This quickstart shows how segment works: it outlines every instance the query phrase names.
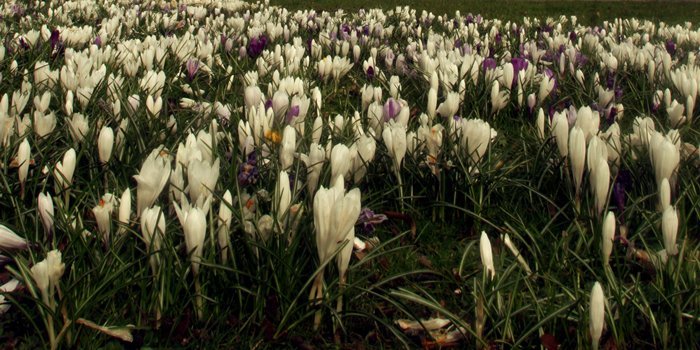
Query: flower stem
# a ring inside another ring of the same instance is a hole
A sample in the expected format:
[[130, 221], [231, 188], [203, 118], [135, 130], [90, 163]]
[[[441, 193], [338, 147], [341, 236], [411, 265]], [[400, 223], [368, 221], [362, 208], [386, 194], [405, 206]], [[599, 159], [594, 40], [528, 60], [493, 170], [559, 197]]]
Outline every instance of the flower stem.
[[195, 275], [195, 282], [194, 280], [195, 286], [195, 306], [197, 317], [198, 320], [202, 320], [203, 316], [203, 298], [201, 292], [201, 287], [198, 276]]

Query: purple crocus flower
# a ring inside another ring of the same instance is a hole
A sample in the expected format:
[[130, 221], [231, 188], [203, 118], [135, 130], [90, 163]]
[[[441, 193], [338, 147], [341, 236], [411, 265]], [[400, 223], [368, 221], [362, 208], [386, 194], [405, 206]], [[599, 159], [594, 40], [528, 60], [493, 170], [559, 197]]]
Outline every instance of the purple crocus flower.
[[384, 121], [387, 122], [390, 120], [395, 119], [401, 110], [401, 106], [399, 102], [391, 96], [385, 103], [383, 107], [383, 111]]
[[579, 51], [579, 52], [576, 53], [576, 66], [580, 68], [581, 67], [585, 66], [588, 62], [588, 57]]
[[369, 66], [366, 73], [368, 79], [371, 80], [373, 79], [375, 75], [375, 71], [373, 66]]
[[240, 164], [238, 168], [238, 174], [237, 179], [240, 186], [245, 186], [256, 183], [259, 175], [259, 171], [257, 167], [257, 162], [255, 153], [253, 152], [248, 156], [248, 160], [245, 162]]
[[295, 117], [299, 116], [300, 110], [300, 106], [298, 105], [293, 105], [287, 110], [286, 117], [286, 123], [290, 125], [292, 121]]
[[511, 59], [511, 64], [513, 65], [514, 73], [512, 85], [513, 87], [517, 83], [518, 75], [520, 71], [525, 71], [528, 67], [528, 61], [524, 58], [518, 57], [516, 57]]
[[272, 108], [273, 104], [272, 103], [272, 99], [267, 99], [269, 100], [266, 100], [264, 104], [265, 108], [265, 110]]
[[95, 37], [94, 44], [95, 45], [99, 47], [103, 46], [102, 45], [102, 40], [100, 36], [99, 35]]
[[53, 52], [56, 48], [59, 43], [60, 38], [60, 34], [58, 30], [56, 29], [55, 29], [51, 31], [50, 40], [50, 46]]
[[186, 66], [189, 80], [192, 81], [198, 71], [199, 67], [199, 62], [197, 59], [191, 58], [187, 61]]
[[247, 49], [248, 56], [255, 59], [263, 52], [267, 45], [268, 40], [266, 36], [262, 35], [251, 39], [248, 44]]
[[482, 66], [484, 71], [492, 69], [495, 69], [497, 65], [497, 63], [495, 59], [491, 57], [489, 57], [483, 60]]
[[375, 229], [374, 225], [379, 224], [387, 220], [387, 216], [383, 214], [375, 214], [370, 208], [364, 207], [361, 211], [356, 223], [356, 225], [362, 225], [364, 232], [368, 234], [372, 233]]
[[466, 17], [466, 24], [469, 24], [474, 23], [473, 15], [470, 12]]
[[677, 48], [676, 44], [673, 42], [674, 41], [670, 39], [666, 41], [665, 46], [667, 52], [672, 56], [674, 56], [675, 53]]
[[11, 9], [14, 16], [20, 17], [24, 16], [25, 11], [23, 7], [20, 5], [16, 3], [11, 7]]

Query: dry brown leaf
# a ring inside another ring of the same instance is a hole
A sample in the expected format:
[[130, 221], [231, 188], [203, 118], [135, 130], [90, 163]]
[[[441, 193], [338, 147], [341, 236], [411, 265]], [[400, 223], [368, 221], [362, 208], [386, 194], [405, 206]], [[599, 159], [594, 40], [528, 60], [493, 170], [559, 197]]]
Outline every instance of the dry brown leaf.
[[130, 331], [135, 327], [132, 325], [128, 325], [124, 327], [113, 327], [101, 326], [89, 320], [79, 318], [76, 323], [108, 335], [126, 342], [133, 342], [133, 337]]

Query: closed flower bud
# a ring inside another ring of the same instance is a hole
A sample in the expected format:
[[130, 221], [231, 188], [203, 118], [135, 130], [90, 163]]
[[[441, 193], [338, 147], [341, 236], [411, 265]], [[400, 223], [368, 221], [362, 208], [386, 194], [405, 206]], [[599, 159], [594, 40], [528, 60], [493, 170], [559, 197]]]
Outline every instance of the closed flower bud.
[[195, 276], [198, 275], [199, 269], [199, 265], [203, 253], [204, 241], [206, 234], [207, 223], [204, 211], [196, 207], [192, 207], [180, 220], [183, 228], [187, 250], [191, 260], [193, 273]]
[[[129, 224], [131, 213], [131, 209], [132, 203], [131, 192], [128, 187], [122, 194], [120, 199], [118, 217], [118, 222], [127, 227]], [[120, 232], [123, 232], [124, 228], [120, 228]]]
[[569, 159], [573, 178], [575, 186], [575, 190], [577, 197], [580, 192], [581, 182], [582, 184], [586, 152], [586, 143], [584, 133], [579, 127], [575, 126], [570, 132], [569, 143]]
[[0, 225], [0, 250], [25, 249], [27, 248], [27, 243], [25, 239], [19, 236], [7, 227], [1, 224]]
[[18, 170], [18, 175], [21, 186], [23, 191], [25, 182], [27, 178], [29, 165], [31, 158], [31, 149], [27, 138], [24, 138], [18, 149], [16, 160], [19, 167]]
[[229, 233], [232, 222], [232, 212], [231, 207], [233, 203], [231, 192], [227, 190], [222, 197], [222, 201], [221, 201], [218, 215], [219, 223], [217, 234], [217, 239], [222, 256], [222, 260], [224, 264], [227, 262], [229, 253], [228, 251], [229, 243]]
[[42, 225], [47, 236], [50, 235], [53, 230], [54, 218], [54, 204], [52, 198], [49, 194], [44, 193], [40, 193], [38, 197], [38, 210]]
[[102, 236], [103, 241], [106, 246], [109, 245], [110, 240], [111, 226], [111, 216], [113, 212], [114, 206], [114, 196], [110, 193], [105, 193], [99, 201], [97, 205], [92, 209], [99, 231]]
[[676, 239], [678, 230], [679, 222], [678, 215], [676, 209], [672, 206], [668, 206], [664, 211], [662, 217], [662, 230], [664, 246], [667, 254], [670, 256], [677, 255], [678, 253], [678, 249], [676, 245]]
[[596, 282], [592, 288], [590, 300], [590, 333], [592, 341], [592, 349], [597, 350], [599, 346], [599, 342], [605, 323], [605, 297], [600, 283]]
[[64, 155], [62, 161], [58, 161], [53, 171], [54, 176], [56, 180], [56, 183], [60, 189], [66, 189], [71, 186], [72, 181], [77, 162], [76, 155], [76, 151], [71, 147]]
[[284, 128], [282, 140], [280, 146], [279, 156], [280, 166], [282, 170], [288, 170], [292, 166], [294, 159], [294, 154], [296, 150], [296, 131], [293, 126], [288, 125]]
[[603, 242], [602, 245], [603, 259], [605, 264], [609, 264], [610, 256], [612, 252], [616, 228], [615, 214], [610, 210], [606, 215], [603, 222], [602, 233], [602, 238]]
[[601, 215], [607, 204], [608, 192], [610, 184], [610, 169], [606, 158], [599, 158], [594, 174], [596, 175], [590, 178], [595, 182], [594, 185], [595, 207], [597, 215]]
[[552, 124], [552, 129], [559, 152], [560, 156], [563, 158], [568, 155], [568, 148], [569, 128], [568, 121], [566, 117], [565, 113], [560, 112], [556, 112], [553, 117]]
[[545, 136], [545, 117], [544, 112], [542, 108], [540, 108], [538, 112], [537, 119], [537, 127], [538, 137], [542, 140], [544, 140]]
[[153, 207], [144, 209], [140, 219], [140, 225], [143, 239], [150, 257], [149, 259], [149, 263], [154, 274], [157, 272], [159, 261], [156, 254], [161, 248], [162, 239], [165, 234], [166, 225], [165, 218], [161, 209], [158, 205]]
[[336, 144], [332, 149], [330, 157], [331, 165], [331, 183], [335, 183], [335, 182], [340, 176], [344, 177], [348, 173], [351, 168], [353, 160], [351, 158], [351, 154], [350, 150], [346, 145], [342, 144]]
[[492, 279], [495, 277], [495, 269], [493, 259], [493, 255], [491, 245], [488, 236], [485, 231], [482, 231], [480, 242], [480, 253], [483, 267], [489, 278]]
[[112, 128], [104, 126], [101, 130], [99, 134], [98, 141], [98, 153], [100, 162], [104, 164], [108, 163], [111, 157], [114, 144], [114, 132]]

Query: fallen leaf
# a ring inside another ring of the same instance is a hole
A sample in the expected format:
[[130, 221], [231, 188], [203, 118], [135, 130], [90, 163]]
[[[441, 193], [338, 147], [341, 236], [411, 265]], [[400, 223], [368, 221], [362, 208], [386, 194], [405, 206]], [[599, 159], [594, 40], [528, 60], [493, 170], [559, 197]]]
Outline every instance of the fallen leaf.
[[128, 325], [123, 327], [103, 326], [98, 325], [91, 321], [81, 318], [79, 318], [75, 323], [82, 325], [110, 336], [121, 340], [127, 342], [133, 342], [133, 337], [131, 331], [135, 327], [132, 325]]

